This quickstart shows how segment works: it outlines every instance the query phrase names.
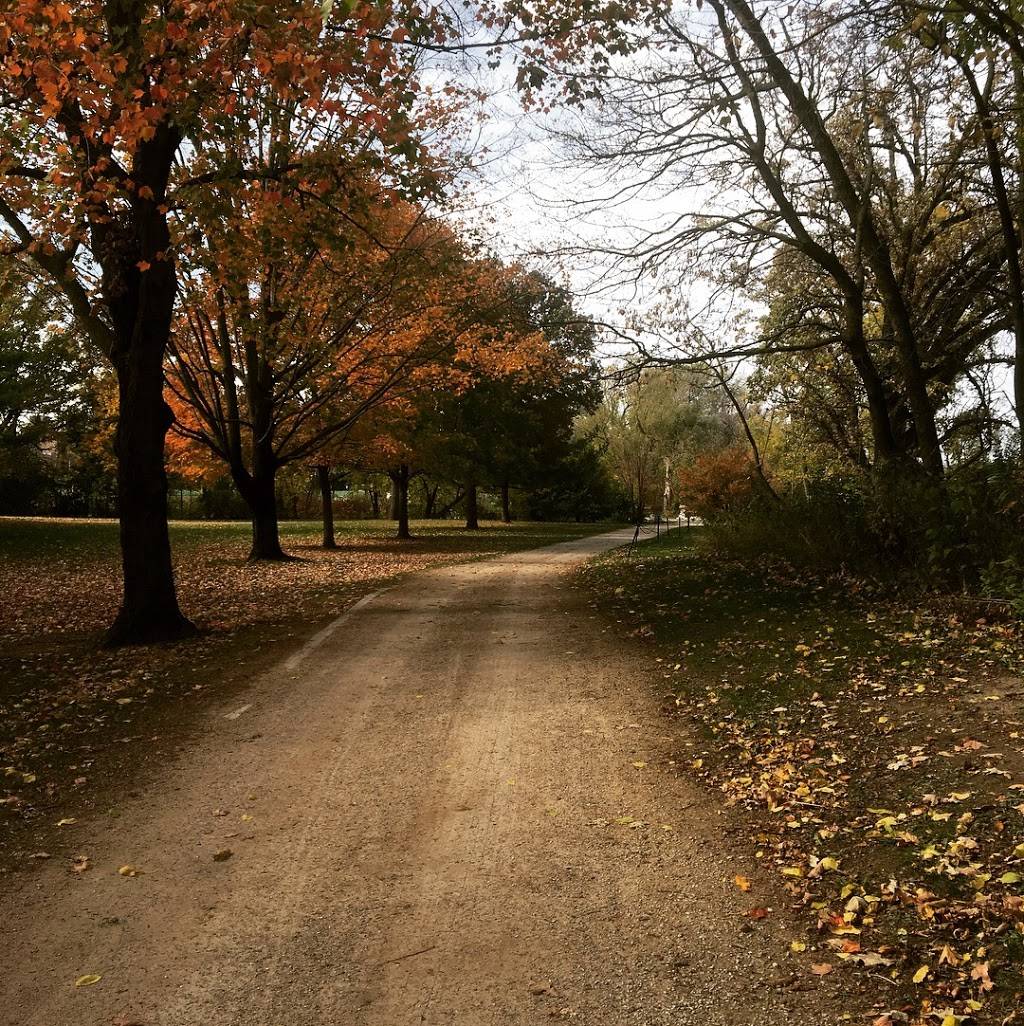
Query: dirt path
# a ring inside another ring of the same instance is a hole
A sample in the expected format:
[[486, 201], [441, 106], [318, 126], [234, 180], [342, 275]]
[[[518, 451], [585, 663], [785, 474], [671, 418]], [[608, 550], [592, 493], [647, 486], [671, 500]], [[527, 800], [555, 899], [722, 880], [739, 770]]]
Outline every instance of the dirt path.
[[[211, 718], [209, 735], [131, 797], [131, 780], [115, 817], [71, 824], [92, 867], [78, 875], [55, 859], [9, 887], [0, 905], [0, 1021], [11, 1026], [415, 1026], [482, 1026], [569, 1021], [595, 1026], [734, 1026], [792, 1023], [821, 1026], [839, 1017], [820, 1014], [822, 994], [787, 990], [786, 928], [776, 915], [740, 932], [752, 904], [731, 882], [736, 873], [755, 875], [749, 861], [730, 850], [724, 819], [705, 797], [665, 766], [673, 748], [633, 657], [615, 646], [567, 578], [571, 563], [625, 539], [618, 534], [423, 574], [358, 605], [317, 645], [308, 645]], [[103, 977], [93, 986], [73, 986], [86, 973]], [[137, 877], [118, 875], [126, 863], [138, 868]]]

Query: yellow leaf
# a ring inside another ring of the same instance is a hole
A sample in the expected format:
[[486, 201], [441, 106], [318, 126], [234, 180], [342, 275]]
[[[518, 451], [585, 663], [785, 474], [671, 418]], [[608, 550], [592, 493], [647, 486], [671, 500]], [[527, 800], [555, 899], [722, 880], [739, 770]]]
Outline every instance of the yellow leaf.
[[127, 864], [121, 866], [118, 870], [119, 875], [126, 877], [134, 877], [139, 875], [140, 871], [134, 864]]
[[93, 985], [99, 982], [102, 977], [97, 974], [85, 974], [76, 979], [74, 986], [77, 987], [84, 987]]
[[782, 875], [789, 877], [794, 877], [798, 878], [803, 876], [803, 870], [798, 867], [786, 867], [781, 870]]
[[793, 940], [790, 945], [790, 950], [797, 953], [806, 951], [806, 943], [801, 941]]
[[751, 888], [751, 881], [743, 875], [736, 875], [734, 878], [734, 882], [739, 889], [744, 892], [748, 892]]
[[912, 979], [913, 983], [918, 984], [922, 983], [929, 974], [931, 968], [927, 965], [922, 965], [915, 973]]
[[638, 769], [644, 769], [648, 764], [644, 761], [635, 761], [631, 764]]
[[1015, 872], [1006, 872], [1000, 878], [1000, 883], [1007, 884], [1013, 884], [1018, 883], [1022, 880], [1020, 874]]

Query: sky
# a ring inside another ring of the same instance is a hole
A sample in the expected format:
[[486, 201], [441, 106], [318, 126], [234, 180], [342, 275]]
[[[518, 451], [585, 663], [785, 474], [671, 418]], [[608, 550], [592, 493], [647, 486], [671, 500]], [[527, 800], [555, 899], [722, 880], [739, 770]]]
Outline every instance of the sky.
[[[650, 351], [671, 352], [689, 314], [707, 335], [729, 344], [749, 338], [752, 324], [764, 311], [745, 295], [716, 296], [715, 285], [687, 267], [665, 268], [667, 289], [676, 288], [674, 318], [659, 322], [656, 312], [666, 299], [659, 291], [665, 283], [639, 274], [636, 260], [614, 263], [600, 250], [627, 250], [647, 233], [684, 214], [729, 208], [732, 195], [673, 179], [671, 192], [656, 188], [633, 190], [629, 180], [607, 178], [605, 173], [573, 159], [562, 137], [586, 125], [587, 113], [564, 107], [548, 113], [525, 111], [514, 85], [514, 69], [505, 61], [497, 69], [463, 68], [488, 96], [470, 145], [476, 170], [467, 180], [466, 197], [457, 216], [500, 256], [545, 272], [572, 288], [581, 310], [607, 326], [602, 355], [607, 359], [623, 359], [636, 351], [624, 338], [638, 338]], [[1011, 369], [999, 368], [995, 384], [1009, 406], [1012, 391]], [[748, 361], [740, 367], [743, 375], [751, 369]]]

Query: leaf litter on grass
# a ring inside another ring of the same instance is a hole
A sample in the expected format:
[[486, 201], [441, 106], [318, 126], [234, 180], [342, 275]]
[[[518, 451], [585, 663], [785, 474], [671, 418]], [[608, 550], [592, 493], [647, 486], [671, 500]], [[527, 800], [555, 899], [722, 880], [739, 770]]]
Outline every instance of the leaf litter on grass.
[[678, 763], [720, 792], [726, 804], [744, 811], [756, 856], [774, 871], [808, 928], [790, 957], [806, 958], [812, 975], [840, 970], [860, 973], [862, 984], [877, 987], [876, 1024], [1024, 1023], [1018, 1008], [1024, 985], [1024, 764], [1021, 752], [1024, 642], [1020, 626], [973, 616], [961, 608], [903, 600], [874, 583], [839, 577], [818, 579], [771, 560], [736, 561], [678, 545], [642, 547], [636, 556], [611, 555], [583, 569], [581, 579], [601, 611], [652, 649], [669, 714], [691, 720], [698, 730], [680, 740], [687, 750]]

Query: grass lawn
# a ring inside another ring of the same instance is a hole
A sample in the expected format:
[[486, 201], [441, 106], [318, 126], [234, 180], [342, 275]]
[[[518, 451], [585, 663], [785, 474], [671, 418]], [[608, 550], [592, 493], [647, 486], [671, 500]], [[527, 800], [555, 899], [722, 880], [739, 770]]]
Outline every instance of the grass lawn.
[[[394, 526], [384, 521], [339, 521], [335, 531], [340, 550], [327, 552], [319, 548], [319, 523], [309, 521], [281, 523], [282, 545], [300, 561], [284, 564], [248, 564], [250, 529], [248, 522], [176, 522], [170, 525], [181, 607], [203, 629], [228, 630], [279, 617], [283, 603], [295, 614], [313, 612], [325, 598], [344, 597], [344, 589], [452, 560], [490, 556], [551, 543], [605, 529], [594, 525], [521, 523], [510, 525], [486, 522], [478, 532], [465, 531], [454, 521], [413, 522], [414, 541], [400, 542], [393, 538]], [[9, 599], [0, 609], [0, 642], [6, 647], [25, 638], [32, 649], [39, 634], [100, 632], [114, 618], [120, 597], [119, 557], [116, 522], [107, 521], [0, 518], [0, 593]]]
[[[678, 761], [740, 811], [767, 878], [775, 875], [806, 915], [807, 935], [792, 954], [795, 974], [851, 973], [851, 986], [877, 992], [879, 1026], [901, 1023], [1013, 1023], [1024, 987], [1024, 638], [1019, 624], [989, 621], [967, 606], [901, 598], [868, 581], [842, 577], [821, 578], [770, 560], [739, 562], [711, 552], [699, 528], [602, 558], [583, 570], [583, 582], [606, 615], [647, 646], [668, 713], [688, 719], [697, 729], [685, 732]], [[757, 882], [736, 881], [751, 892], [753, 919], [770, 913], [757, 898]]]
[[611, 529], [611, 525], [487, 523], [473, 533], [453, 521], [413, 522], [414, 541], [397, 542], [391, 522], [337, 522], [338, 551], [322, 551], [318, 522], [283, 522], [281, 529], [284, 548], [299, 559], [280, 564], [247, 563], [251, 527], [243, 522], [173, 522], [171, 532], [181, 606], [201, 630], [200, 637], [182, 643], [111, 651], [99, 647], [100, 634], [115, 615], [121, 595], [116, 522], [0, 517], [0, 795], [0, 869], [20, 868], [42, 848], [54, 844], [45, 829], [71, 790], [80, 805], [83, 791], [102, 793], [101, 781], [132, 770], [131, 747], [180, 734], [190, 720], [189, 709], [245, 683], [357, 598], [400, 575], [438, 565], [533, 548]]

